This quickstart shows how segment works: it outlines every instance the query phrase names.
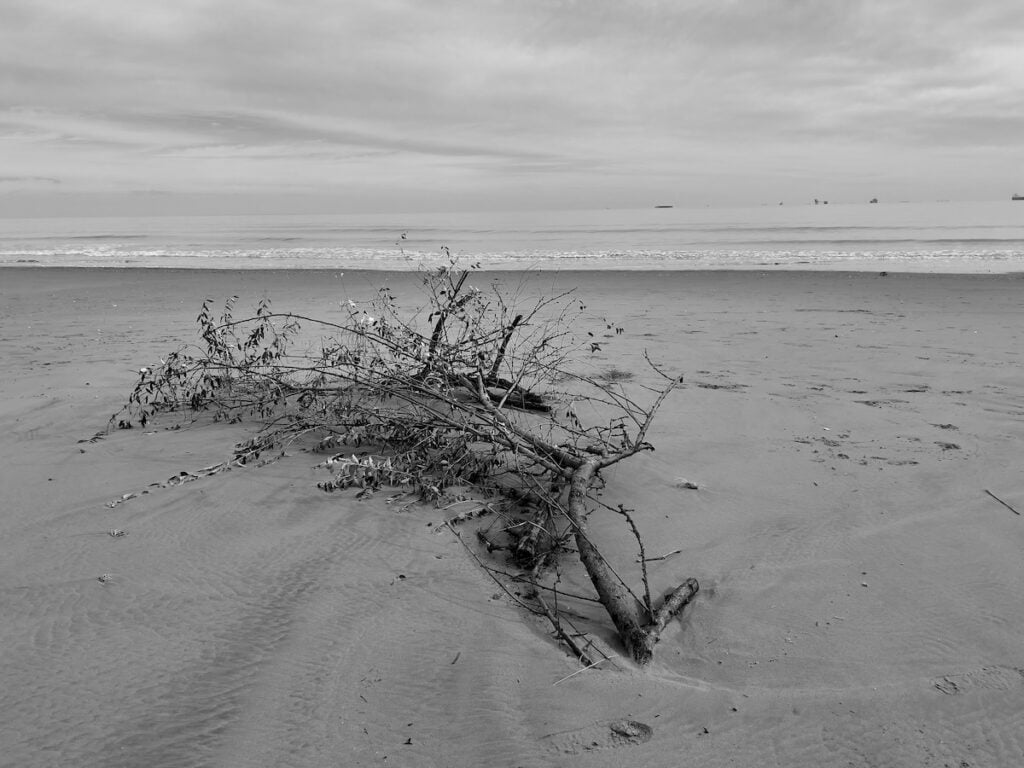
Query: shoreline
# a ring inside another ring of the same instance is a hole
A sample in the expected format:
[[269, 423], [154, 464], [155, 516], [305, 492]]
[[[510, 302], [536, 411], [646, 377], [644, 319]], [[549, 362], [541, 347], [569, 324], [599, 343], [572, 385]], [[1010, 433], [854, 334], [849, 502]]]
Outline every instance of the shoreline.
[[[722, 275], [775, 274], [800, 275], [913, 277], [918, 278], [978, 277], [991, 279], [1024, 278], [1024, 269], [1002, 272], [954, 272], [888, 268], [883, 270], [826, 268], [806, 268], [805, 264], [795, 265], [768, 265], [703, 268], [661, 268], [657, 267], [631, 268], [616, 266], [602, 267], [540, 266], [522, 267], [490, 266], [471, 271], [471, 274], [487, 275], [505, 273], [518, 275], [527, 274], [550, 275], [567, 274], [572, 275], [588, 273], [623, 276], [656, 274], [687, 275]], [[75, 272], [225, 274], [327, 274], [350, 273], [410, 275], [439, 267], [444, 263], [422, 263], [408, 269], [398, 269], [388, 266], [285, 267], [275, 266], [250, 268], [235, 266], [144, 266], [110, 265], [102, 266], [30, 264], [0, 262], [0, 272]]]
[[[945, 269], [936, 269], [934, 264], [910, 264], [903, 262], [896, 265], [888, 261], [866, 259], [859, 268], [852, 268], [849, 263], [823, 263], [815, 265], [810, 262], [705, 265], [697, 266], [663, 263], [628, 266], [621, 263], [603, 265], [595, 262], [584, 264], [570, 260], [557, 264], [550, 262], [523, 264], [503, 262], [484, 262], [478, 271], [484, 273], [504, 272], [515, 273], [580, 273], [595, 272], [608, 273], [735, 273], [758, 272], [844, 274], [937, 275], [978, 275], [998, 277], [1024, 275], [1024, 259], [1002, 265], [986, 264], [985, 271], [964, 269], [963, 259], [958, 259]], [[401, 269], [401, 262], [382, 264], [371, 261], [357, 261], [349, 265], [325, 266], [321, 265], [283, 266], [279, 264], [241, 265], [234, 263], [191, 263], [162, 266], [149, 264], [145, 265], [117, 264], [108, 265], [48, 264], [37, 262], [0, 262], [0, 271], [17, 270], [118, 270], [216, 272], [331, 272], [348, 271], [390, 273], [413, 273], [446, 265], [446, 261], [439, 259], [422, 261]], [[467, 257], [456, 264], [475, 263], [480, 260]]]
[[671, 271], [734, 269], [931, 272], [999, 274], [1024, 271], [1024, 234], [1017, 205], [1009, 201], [988, 202], [762, 207], [735, 209], [609, 210], [350, 214], [342, 213], [280, 216], [106, 217], [98, 219], [0, 219], [0, 260], [7, 263], [32, 260], [58, 266], [193, 267], [203, 269], [368, 269], [392, 271], [445, 263], [448, 252], [467, 263], [481, 262], [487, 269], [514, 270], [552, 269], [562, 271], [617, 269]]

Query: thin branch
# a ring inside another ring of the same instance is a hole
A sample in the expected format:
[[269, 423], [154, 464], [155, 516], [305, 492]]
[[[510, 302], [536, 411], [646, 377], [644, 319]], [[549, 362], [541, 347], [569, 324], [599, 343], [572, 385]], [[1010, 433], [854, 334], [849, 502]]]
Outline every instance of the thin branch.
[[640, 562], [642, 574], [642, 581], [644, 588], [644, 602], [648, 615], [648, 620], [653, 622], [654, 616], [647, 569], [645, 552], [642, 538], [633, 519], [629, 514], [624, 505], [620, 504], [617, 511], [626, 518], [634, 537], [637, 542], [640, 553]]
[[579, 658], [581, 662], [589, 666], [593, 664], [590, 658], [587, 654], [576, 642], [574, 638], [563, 629], [557, 617], [551, 610], [541, 596], [537, 594], [536, 598], [544, 613], [552, 624], [557, 635], [563, 639], [575, 655]]
[[493, 380], [498, 377], [499, 370], [505, 356], [508, 345], [517, 327], [523, 319], [523, 314], [518, 314], [507, 328], [503, 339], [488, 375], [488, 379]]
[[670, 392], [680, 383], [682, 379], [673, 379], [662, 391], [648, 412], [647, 417], [629, 449], [604, 459], [600, 463], [600, 468], [605, 468], [632, 456], [642, 451], [654, 449], [649, 444], [645, 442], [646, 434], [655, 416], [661, 405]]
[[1022, 514], [1014, 508], [1009, 504], [1003, 500], [998, 497], [989, 490], [985, 489], [984, 492], [1018, 516]]
[[552, 686], [557, 685], [604, 662], [617, 657], [617, 655], [614, 655], [600, 659], [552, 683]]

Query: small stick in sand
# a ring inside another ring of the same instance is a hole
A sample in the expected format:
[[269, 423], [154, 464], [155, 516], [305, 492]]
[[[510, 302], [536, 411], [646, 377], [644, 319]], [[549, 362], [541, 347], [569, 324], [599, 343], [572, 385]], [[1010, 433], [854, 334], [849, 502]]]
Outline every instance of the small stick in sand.
[[552, 683], [552, 686], [556, 685], [569, 679], [574, 676], [594, 667], [603, 662], [616, 657], [615, 654], [606, 658], [599, 659], [591, 664], [576, 671]]
[[984, 492], [1015, 514], [1019, 516], [1022, 514], [1015, 509], [1009, 504], [998, 497], [990, 491], [988, 489], [984, 489]]
[[567, 644], [572, 651], [583, 663], [588, 665], [583, 669], [587, 669], [600, 662], [592, 662], [584, 649], [582, 649], [572, 636], [562, 627], [557, 617], [551, 610], [541, 596], [537, 594], [536, 599], [545, 614], [553, 626], [557, 635]]
[[[653, 557], [645, 558], [645, 562], [651, 562], [663, 560], [667, 559], [673, 555], [681, 553], [683, 551], [680, 549], [675, 549], [663, 555]], [[639, 558], [637, 558], [637, 562], [641, 562]]]

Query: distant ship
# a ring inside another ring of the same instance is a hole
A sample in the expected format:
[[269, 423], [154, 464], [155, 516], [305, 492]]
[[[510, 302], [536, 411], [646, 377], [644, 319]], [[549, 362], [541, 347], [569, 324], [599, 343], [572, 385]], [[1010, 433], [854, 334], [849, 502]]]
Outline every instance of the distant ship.
[[670, 209], [674, 207], [675, 206], [671, 205], [662, 204], [653, 206], [657, 209]]
[[1016, 194], [1012, 195], [1011, 200], [1016, 201], [1024, 201], [1024, 195], [1023, 195]]

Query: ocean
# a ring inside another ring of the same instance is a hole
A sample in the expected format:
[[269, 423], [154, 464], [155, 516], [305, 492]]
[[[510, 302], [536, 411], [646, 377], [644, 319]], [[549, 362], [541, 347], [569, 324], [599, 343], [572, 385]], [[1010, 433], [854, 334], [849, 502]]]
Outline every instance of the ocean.
[[361, 269], [404, 270], [445, 262], [450, 256], [491, 269], [624, 270], [770, 269], [1000, 273], [1024, 271], [1024, 202], [985, 202], [772, 205], [750, 208], [669, 208], [481, 213], [376, 214], [78, 218], [0, 218], [0, 265], [246, 269]]

